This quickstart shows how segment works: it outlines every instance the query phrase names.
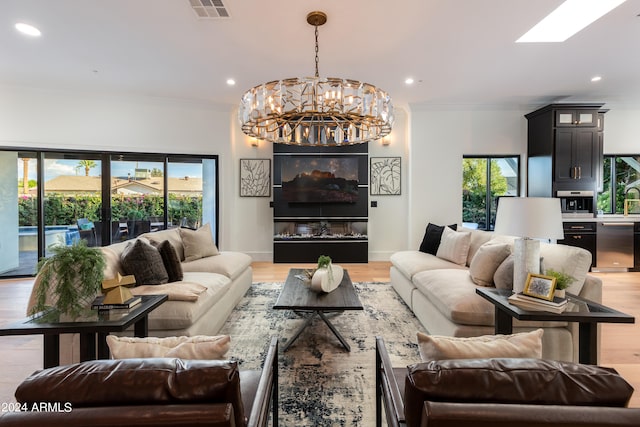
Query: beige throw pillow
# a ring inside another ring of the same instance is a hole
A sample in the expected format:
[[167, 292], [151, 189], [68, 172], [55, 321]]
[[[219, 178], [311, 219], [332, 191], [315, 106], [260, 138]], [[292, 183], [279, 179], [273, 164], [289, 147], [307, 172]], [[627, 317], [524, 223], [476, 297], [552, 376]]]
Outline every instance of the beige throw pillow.
[[417, 333], [420, 356], [423, 361], [450, 359], [497, 358], [542, 358], [542, 342], [543, 328], [532, 331], [507, 335], [489, 335], [465, 338], [440, 336], [432, 336], [419, 332]]
[[506, 289], [513, 290], [514, 268], [514, 258], [513, 254], [509, 254], [496, 270], [494, 274], [493, 280], [496, 288], [501, 289]]
[[439, 258], [444, 259], [459, 265], [465, 265], [470, 245], [471, 237], [471, 232], [459, 232], [451, 230], [449, 227], [444, 227], [440, 243], [436, 255]]
[[124, 337], [109, 335], [106, 338], [113, 359], [140, 358], [166, 357], [199, 360], [223, 360], [230, 347], [230, 339], [229, 335], [211, 336], [195, 336], [189, 337], [185, 336], [161, 338], [153, 337], [144, 338]]
[[209, 222], [198, 229], [195, 230], [180, 228], [180, 234], [184, 248], [185, 262], [191, 261], [210, 256], [218, 255], [219, 252], [213, 240]]
[[509, 243], [501, 243], [493, 241], [489, 241], [481, 246], [477, 251], [472, 260], [469, 267], [470, 276], [476, 285], [485, 286], [494, 286], [494, 274], [498, 268], [511, 252]]

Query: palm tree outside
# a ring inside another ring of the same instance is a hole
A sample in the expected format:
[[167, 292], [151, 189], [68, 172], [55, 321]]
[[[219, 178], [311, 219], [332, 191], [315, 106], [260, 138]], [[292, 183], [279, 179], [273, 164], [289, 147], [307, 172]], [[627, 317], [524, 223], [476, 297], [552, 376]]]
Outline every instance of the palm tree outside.
[[96, 167], [97, 165], [95, 161], [91, 160], [79, 160], [77, 168], [84, 168], [85, 172], [85, 176], [89, 176], [90, 170], [91, 169]]

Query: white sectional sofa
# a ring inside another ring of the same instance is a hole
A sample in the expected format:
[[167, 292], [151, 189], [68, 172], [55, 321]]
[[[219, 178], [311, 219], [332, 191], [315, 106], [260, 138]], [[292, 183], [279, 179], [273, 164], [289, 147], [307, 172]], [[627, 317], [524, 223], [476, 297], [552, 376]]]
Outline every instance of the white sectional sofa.
[[[401, 251], [393, 254], [390, 259], [391, 263], [390, 276], [392, 285], [430, 334], [463, 337], [494, 334], [494, 306], [475, 293], [475, 289], [480, 286], [472, 278], [470, 267], [475, 256], [483, 245], [506, 243], [512, 246], [513, 237], [501, 236], [486, 231], [457, 228], [464, 233], [470, 233], [466, 256], [459, 264], [421, 251]], [[541, 262], [545, 269], [551, 268], [557, 271], [564, 271], [574, 277], [574, 281], [567, 291], [597, 302], [602, 301], [602, 281], [597, 277], [587, 274], [591, 263], [591, 254], [584, 249], [563, 245], [541, 243]], [[555, 322], [521, 322], [514, 319], [514, 333], [543, 327], [543, 358], [578, 362], [578, 327], [577, 323]]]
[[[137, 238], [160, 243], [167, 239], [174, 248], [183, 273], [183, 280], [153, 286], [138, 282], [131, 290], [134, 295], [167, 293], [170, 298], [148, 315], [148, 335], [152, 337], [214, 335], [221, 329], [230, 313], [238, 303], [252, 284], [251, 256], [238, 252], [218, 251], [210, 240], [217, 254], [189, 261], [185, 259], [185, 251], [180, 229], [175, 228], [144, 234]], [[125, 275], [122, 260], [122, 254], [128, 246], [135, 244], [134, 239], [99, 248], [105, 256], [105, 279], [113, 279], [118, 273]], [[61, 336], [61, 345], [60, 362], [64, 364], [79, 362], [79, 337], [75, 334]], [[36, 277], [27, 311], [29, 314], [36, 300], [36, 289], [40, 279]], [[133, 329], [130, 330], [125, 335], [133, 335]]]
[[[149, 335], [158, 337], [175, 336], [212, 335], [220, 330], [231, 312], [252, 284], [251, 257], [243, 253], [225, 251], [221, 251], [216, 255], [205, 257], [191, 261], [185, 261], [184, 248], [179, 228], [142, 234], [140, 237], [157, 242], [168, 240], [176, 250], [184, 275], [183, 280], [162, 285], [149, 285], [137, 290], [132, 289], [133, 294], [154, 293], [161, 289], [168, 291], [170, 296], [168, 300], [149, 314]], [[102, 247], [106, 262], [105, 279], [114, 278], [117, 273], [125, 274], [121, 260], [122, 253], [131, 241], [126, 241]], [[195, 301], [188, 297], [181, 298], [180, 290], [185, 288], [185, 284], [203, 285], [207, 289], [198, 295]]]

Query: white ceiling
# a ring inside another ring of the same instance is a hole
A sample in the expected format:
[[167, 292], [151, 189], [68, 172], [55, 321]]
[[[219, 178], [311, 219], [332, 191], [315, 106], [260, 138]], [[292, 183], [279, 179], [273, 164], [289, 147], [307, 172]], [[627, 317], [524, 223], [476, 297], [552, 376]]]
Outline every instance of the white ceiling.
[[[314, 72], [314, 29], [305, 22], [308, 11], [321, 10], [328, 14], [328, 22], [320, 28], [320, 76], [341, 77], [369, 82], [389, 92], [396, 105], [501, 105], [512, 106], [575, 101], [597, 101], [640, 104], [640, 4], [640, 0], [630, 0], [562, 44], [518, 44], [514, 41], [562, 2], [557, 0], [223, 0], [231, 16], [226, 19], [199, 19], [186, 0], [0, 0], [0, 84], [90, 92], [136, 94], [202, 100], [230, 106], [236, 105], [245, 89], [267, 81], [291, 77], [311, 76]], [[16, 32], [13, 25], [19, 21], [31, 23], [44, 33], [41, 38], [28, 38]], [[411, 88], [404, 81], [409, 75], [417, 81]], [[224, 82], [233, 77], [238, 84], [231, 88]], [[593, 75], [604, 77], [598, 84], [590, 83]]]

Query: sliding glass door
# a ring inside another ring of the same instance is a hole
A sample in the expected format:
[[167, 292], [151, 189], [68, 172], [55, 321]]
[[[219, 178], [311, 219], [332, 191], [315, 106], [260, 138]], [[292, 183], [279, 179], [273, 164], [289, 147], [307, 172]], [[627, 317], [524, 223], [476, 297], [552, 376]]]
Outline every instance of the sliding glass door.
[[122, 154], [90, 152], [0, 150], [0, 224], [3, 230], [0, 242], [0, 278], [35, 275], [38, 258], [50, 255], [49, 247], [55, 244], [69, 245], [84, 239], [89, 246], [102, 246], [131, 239], [141, 234], [179, 226], [194, 228], [209, 223], [217, 244], [217, 215], [218, 197], [217, 174], [217, 156], [194, 156], [132, 153]]
[[96, 224], [100, 225], [102, 202], [102, 159], [98, 156], [94, 155], [67, 153], [45, 153], [44, 159], [44, 211], [45, 233], [45, 256], [49, 256], [51, 245], [70, 245], [83, 238], [89, 246], [99, 246], [100, 242], [96, 228]]
[[112, 155], [111, 166], [110, 200], [111, 216], [110, 230], [112, 242], [128, 240], [148, 232], [164, 228], [165, 184], [164, 157], [143, 156], [132, 154], [128, 155]]
[[168, 210], [169, 223], [173, 226], [180, 226], [192, 228], [197, 228], [209, 222], [215, 237], [216, 185], [215, 187], [216, 163], [213, 159], [190, 158], [186, 157], [180, 158], [169, 157], [167, 166]]
[[2, 236], [0, 240], [0, 277], [30, 275], [35, 273], [35, 267], [38, 257], [38, 249], [37, 208], [38, 204], [37, 183], [37, 153], [33, 152], [11, 151], [0, 151], [0, 226], [2, 230]]

